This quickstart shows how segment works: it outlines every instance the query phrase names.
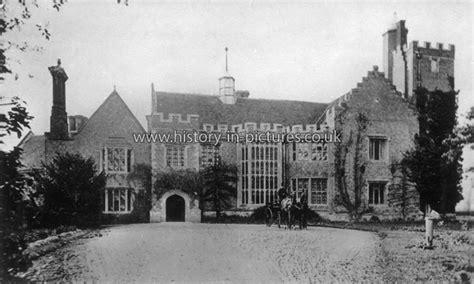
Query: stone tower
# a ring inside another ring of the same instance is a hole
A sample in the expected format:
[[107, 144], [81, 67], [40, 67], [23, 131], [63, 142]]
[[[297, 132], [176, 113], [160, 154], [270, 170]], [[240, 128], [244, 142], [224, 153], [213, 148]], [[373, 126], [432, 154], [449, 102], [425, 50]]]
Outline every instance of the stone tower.
[[53, 82], [53, 103], [50, 120], [50, 131], [47, 135], [49, 139], [54, 140], [69, 140], [68, 125], [68, 120], [66, 111], [65, 90], [65, 83], [68, 78], [64, 70], [61, 66], [61, 62], [58, 58], [58, 66], [52, 66], [48, 68], [52, 76]]
[[454, 70], [455, 46], [451, 44], [445, 46], [441, 43], [436, 43], [436, 47], [429, 42], [425, 42], [423, 46], [419, 46], [418, 41], [411, 41], [407, 51], [408, 94], [412, 94], [415, 89], [420, 86], [432, 91], [436, 89], [446, 91], [454, 90]]
[[444, 91], [448, 91], [454, 89], [454, 64], [455, 46], [450, 44], [447, 49], [443, 44], [437, 43], [435, 47], [430, 42], [425, 42], [424, 46], [419, 46], [417, 41], [411, 41], [407, 47], [407, 35], [408, 31], [405, 27], [405, 21], [395, 21], [383, 35], [383, 63], [385, 75], [405, 97], [411, 97], [414, 91], [418, 87], [423, 87], [431, 91], [438, 89]]
[[395, 17], [389, 28], [383, 35], [383, 70], [389, 80], [393, 81], [394, 65], [394, 58], [396, 55], [397, 51], [403, 50], [406, 45], [407, 41], [407, 37], [408, 31], [405, 27], [405, 21], [403, 20], [397, 22]]

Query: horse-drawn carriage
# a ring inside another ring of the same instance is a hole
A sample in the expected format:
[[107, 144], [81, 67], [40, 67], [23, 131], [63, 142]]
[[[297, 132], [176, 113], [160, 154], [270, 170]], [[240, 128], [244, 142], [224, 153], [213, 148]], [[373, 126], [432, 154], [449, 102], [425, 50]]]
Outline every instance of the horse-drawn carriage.
[[281, 226], [281, 208], [279, 202], [276, 202], [272, 203], [268, 203], [265, 208], [265, 223], [268, 227], [272, 226], [273, 223], [277, 224], [279, 229]]
[[303, 193], [298, 196], [297, 191], [290, 195], [282, 188], [279, 192], [279, 199], [275, 202], [271, 203], [267, 203], [265, 210], [265, 221], [266, 225], [270, 227], [274, 223], [278, 225], [279, 229], [284, 222], [288, 229], [292, 229], [297, 221], [301, 230], [307, 227], [307, 208], [308, 210], [306, 195]]

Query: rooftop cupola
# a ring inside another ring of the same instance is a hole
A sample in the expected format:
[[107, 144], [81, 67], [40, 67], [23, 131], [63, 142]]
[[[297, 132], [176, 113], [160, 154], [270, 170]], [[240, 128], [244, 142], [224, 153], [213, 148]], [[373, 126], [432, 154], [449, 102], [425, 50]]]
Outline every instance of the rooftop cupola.
[[225, 51], [225, 72], [224, 76], [220, 77], [219, 80], [219, 97], [222, 102], [226, 104], [235, 104], [236, 99], [235, 94], [235, 79], [229, 74], [228, 69], [228, 49], [226, 46]]

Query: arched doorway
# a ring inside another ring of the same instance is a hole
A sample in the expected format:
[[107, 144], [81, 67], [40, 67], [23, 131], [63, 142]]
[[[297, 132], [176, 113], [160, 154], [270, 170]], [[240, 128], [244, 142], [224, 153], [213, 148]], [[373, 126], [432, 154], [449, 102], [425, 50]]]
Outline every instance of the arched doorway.
[[167, 198], [166, 203], [166, 221], [169, 222], [184, 222], [185, 220], [185, 202], [184, 198], [180, 196], [175, 194]]

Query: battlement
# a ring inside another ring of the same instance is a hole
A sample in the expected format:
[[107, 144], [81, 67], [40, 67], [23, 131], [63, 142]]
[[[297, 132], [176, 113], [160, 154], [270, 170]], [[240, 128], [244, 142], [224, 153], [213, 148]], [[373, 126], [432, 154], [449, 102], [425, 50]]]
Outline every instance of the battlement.
[[227, 124], [218, 124], [216, 129], [216, 125], [205, 123], [202, 125], [201, 130], [210, 132], [212, 131], [225, 132], [227, 131], [239, 133], [244, 132], [250, 133], [255, 131], [262, 132], [271, 131], [269, 132], [281, 133], [285, 132], [289, 133], [304, 132], [313, 132], [319, 130], [316, 124], [307, 124], [305, 125], [301, 124], [289, 126], [285, 126], [281, 124], [277, 123], [268, 123], [260, 122], [262, 123], [249, 122], [245, 122], [241, 124], [225, 125]]
[[168, 113], [166, 116], [163, 112], [159, 112], [153, 115], [160, 117], [159, 118], [160, 122], [179, 123], [191, 123], [195, 122], [199, 119], [199, 115], [195, 114], [187, 114], [185, 119], [182, 114], [178, 113]]
[[438, 43], [434, 44], [430, 42], [424, 42], [424, 44], [420, 45], [418, 41], [412, 41], [409, 46], [409, 50], [413, 52], [419, 52], [423, 55], [436, 56], [441, 57], [454, 58], [455, 54], [455, 47], [453, 44], [449, 44], [445, 45], [442, 43]]
[[178, 113], [168, 113], [166, 114], [162, 112], [157, 112], [147, 116], [148, 123], [149, 129], [163, 128], [188, 129], [188, 128], [197, 129], [199, 128], [199, 115], [195, 114], [189, 114], [185, 115]]

